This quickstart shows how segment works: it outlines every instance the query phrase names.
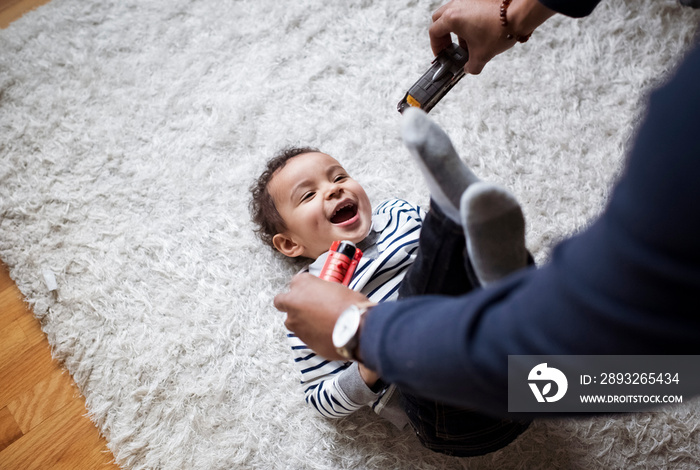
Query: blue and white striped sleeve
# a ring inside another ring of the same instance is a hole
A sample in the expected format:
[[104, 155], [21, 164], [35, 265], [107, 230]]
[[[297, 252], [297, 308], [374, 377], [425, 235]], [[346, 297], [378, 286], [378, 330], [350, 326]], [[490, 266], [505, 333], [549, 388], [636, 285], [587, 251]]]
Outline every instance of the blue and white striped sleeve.
[[[328, 360], [318, 355], [302, 342], [296, 335], [288, 331], [287, 338], [293, 354], [295, 364], [301, 373], [301, 383], [304, 393], [306, 403], [312, 406], [323, 416], [330, 418], [341, 418], [350, 414], [364, 406], [370, 405], [377, 399], [378, 395], [371, 391], [362, 381], [357, 368], [352, 362], [336, 361]], [[345, 392], [350, 392], [353, 396]]]

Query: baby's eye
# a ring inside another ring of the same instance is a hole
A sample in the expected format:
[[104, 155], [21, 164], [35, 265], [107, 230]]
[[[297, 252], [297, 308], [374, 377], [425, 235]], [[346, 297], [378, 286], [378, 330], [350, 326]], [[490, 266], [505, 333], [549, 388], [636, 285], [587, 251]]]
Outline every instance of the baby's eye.
[[334, 182], [338, 182], [348, 178], [348, 175], [340, 174], [341, 175], [337, 175], [334, 179]]
[[302, 196], [301, 201], [302, 202], [312, 199], [315, 194], [315, 192], [311, 191], [309, 191]]

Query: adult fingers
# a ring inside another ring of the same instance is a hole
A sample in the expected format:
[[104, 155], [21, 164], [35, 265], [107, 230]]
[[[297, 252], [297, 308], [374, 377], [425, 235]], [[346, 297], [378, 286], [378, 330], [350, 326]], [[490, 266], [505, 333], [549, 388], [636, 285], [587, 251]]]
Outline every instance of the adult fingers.
[[470, 56], [468, 61], [464, 67], [466, 73], [476, 75], [480, 74], [484, 67], [488, 61], [481, 60], [477, 58]]
[[434, 22], [438, 20], [442, 15], [447, 8], [451, 5], [452, 1], [449, 2], [443, 5], [434, 12], [432, 16], [432, 21]]
[[436, 55], [452, 43], [451, 34], [454, 30], [453, 26], [454, 22], [453, 15], [447, 10], [436, 20], [431, 25], [429, 29], [429, 34], [432, 50], [435, 56]]
[[288, 307], [287, 298], [290, 294], [287, 292], [283, 292], [276, 295], [273, 300], [273, 304], [276, 309], [282, 312], [286, 312]]
[[273, 300], [273, 304], [276, 309], [283, 312], [289, 312], [289, 310], [293, 308], [295, 300], [299, 297], [298, 291], [304, 288], [304, 286], [308, 281], [308, 277], [314, 278], [313, 276], [307, 273], [302, 273], [296, 275], [291, 279], [288, 290], [280, 293], [275, 296]]

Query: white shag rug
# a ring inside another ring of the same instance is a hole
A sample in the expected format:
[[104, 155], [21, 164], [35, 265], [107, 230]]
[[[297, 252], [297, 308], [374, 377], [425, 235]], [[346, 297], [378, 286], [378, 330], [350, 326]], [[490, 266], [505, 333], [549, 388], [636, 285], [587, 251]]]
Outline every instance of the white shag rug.
[[[442, 2], [427, 0], [274, 1], [132, 0], [54, 0], [0, 32], [0, 256], [41, 321], [56, 357], [63, 361], [86, 398], [91, 416], [107, 439], [118, 463], [125, 469], [284, 469], [699, 468], [700, 425], [697, 402], [662, 411], [608, 418], [541, 420], [506, 449], [478, 459], [449, 458], [422, 449], [410, 431], [399, 432], [367, 410], [340, 421], [327, 421], [306, 408], [284, 338], [282, 317], [271, 304], [296, 269], [255, 240], [247, 211], [249, 185], [273, 152], [288, 144], [314, 145], [337, 157], [367, 189], [374, 203], [395, 196], [425, 205], [428, 192], [400, 141], [396, 104], [432, 60], [427, 32], [431, 14]], [[669, 0], [604, 1], [589, 19], [555, 17], [533, 34], [532, 40], [491, 61], [480, 76], [467, 76], [431, 113], [478, 175], [511, 188], [526, 210], [530, 248], [543, 264], [556, 241], [585, 226], [599, 213], [621, 165], [647, 92], [670, 71], [691, 43], [700, 15]], [[57, 290], [50, 293], [44, 278], [46, 270], [56, 274]]]

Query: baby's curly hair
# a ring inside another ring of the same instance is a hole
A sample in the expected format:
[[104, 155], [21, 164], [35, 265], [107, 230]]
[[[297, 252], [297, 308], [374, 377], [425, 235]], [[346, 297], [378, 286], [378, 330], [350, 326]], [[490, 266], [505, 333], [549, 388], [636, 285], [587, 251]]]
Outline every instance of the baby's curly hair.
[[258, 179], [250, 186], [250, 190], [252, 197], [249, 206], [252, 220], [257, 227], [254, 231], [264, 244], [266, 244], [274, 248], [272, 241], [274, 235], [283, 232], [286, 228], [284, 221], [279, 213], [269, 192], [268, 187], [270, 181], [276, 172], [285, 166], [288, 161], [292, 158], [305, 153], [319, 152], [318, 149], [310, 147], [286, 147], [278, 152], [276, 155], [267, 162], [265, 169]]

